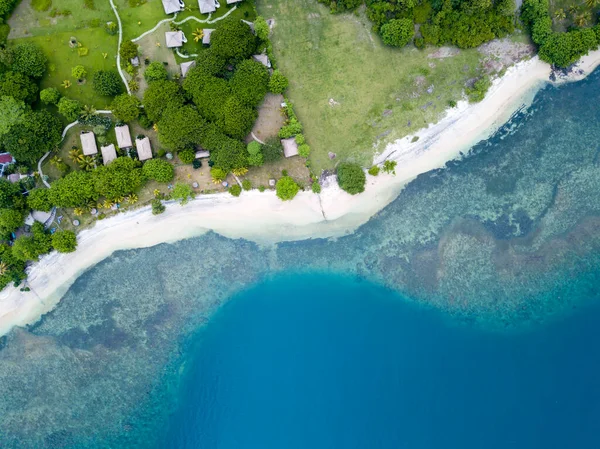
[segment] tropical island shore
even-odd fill
[[[457,107],[449,110],[443,120],[418,132],[416,142],[409,136],[388,145],[375,161],[393,160],[398,162],[395,176],[382,174],[377,177],[368,176],[364,194],[351,196],[336,185],[334,177],[327,180],[320,195],[301,191],[293,201],[281,202],[273,191],[261,192],[254,190],[236,198],[226,193],[202,196],[183,206],[171,203],[163,215],[151,215],[149,207],[125,213],[97,222],[93,228],[81,232],[78,236],[77,252],[67,254],[51,253],[29,268],[27,284],[31,292],[22,292],[17,288],[9,287],[0,293],[0,335],[6,334],[12,327],[30,324],[52,309],[80,274],[118,250],[147,247],[200,235],[210,230],[231,238],[244,238],[262,244],[271,244],[282,241],[339,236],[350,233],[393,200],[405,185],[420,174],[442,167],[449,161],[460,157],[475,143],[490,136],[519,109],[530,104],[535,94],[550,78],[552,71],[549,65],[535,57],[509,69],[504,76],[495,81],[483,101],[473,104],[460,101]],[[571,81],[582,79],[600,64],[600,49],[582,58],[573,72],[560,80]]]

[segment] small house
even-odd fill
[[[189,62],[185,62],[181,63],[180,67],[181,69],[181,73],[182,77],[185,77],[190,69],[196,66],[196,61],[187,61]]]
[[[121,149],[129,148],[133,147],[132,141],[128,125],[124,125],[120,126],[115,126],[115,131],[117,142],[118,147]]]
[[[217,8],[217,2],[214,0],[198,0],[200,11],[203,14],[207,14],[215,12]]]
[[[162,0],[163,7],[165,11],[166,14],[171,14],[179,12],[184,10],[185,6],[184,2],[181,0]]]
[[[263,65],[268,68],[271,68],[271,64],[269,59],[267,55],[265,54],[257,54],[259,55],[254,55],[252,56],[255,61],[259,62]]]
[[[249,26],[253,34],[256,34],[255,30],[255,26],[253,22],[245,20],[242,19],[241,21]]]
[[[48,212],[33,210],[28,215],[24,221],[26,225],[31,226],[36,222],[40,222],[46,227],[50,225],[53,220],[53,212]]]
[[[205,45],[209,45],[211,40],[211,35],[213,31],[216,31],[213,29],[205,29],[203,30],[203,34],[202,43]]]
[[[228,5],[238,3],[242,1],[243,0],[226,0],[226,2]]]
[[[152,151],[150,141],[147,136],[142,138],[137,138],[135,142],[139,160],[144,161],[152,158]]]
[[[103,146],[102,145],[101,150],[103,162],[104,165],[107,165],[118,157],[117,156],[116,150],[114,144],[109,144],[111,145]]]
[[[97,154],[98,151],[95,139],[95,136],[93,132],[81,132],[80,137],[83,154],[87,156],[93,155]]]
[[[135,57],[130,59],[130,63],[131,63],[133,67],[139,67],[140,63],[139,58],[140,57],[136,56]]]
[[[177,48],[182,47],[185,42],[187,42],[187,39],[182,31],[170,31],[165,33],[166,44],[168,48]]]
[[[196,159],[210,158],[210,152],[205,150],[199,150],[201,151],[196,151],[195,156]]]
[[[0,153],[0,176],[4,175],[4,170],[10,165],[16,162],[12,155],[10,153],[6,152],[4,153]]]
[[[294,137],[290,137],[292,138],[282,139],[281,142],[284,150],[284,154],[286,158],[292,157],[297,155],[299,154],[298,149],[298,145]]]

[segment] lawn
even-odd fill
[[[383,144],[411,133],[438,119],[450,100],[460,100],[465,83],[478,75],[481,56],[477,50],[460,51],[456,56],[445,58],[429,58],[438,49],[418,50],[413,47],[394,49],[384,46],[376,34],[371,32],[371,24],[363,14],[332,15],[326,7],[313,0],[257,0],[258,13],[267,18],[275,18],[275,24],[272,39],[279,68],[290,78],[289,96],[304,127],[308,142],[312,148],[311,162],[316,170],[333,168],[339,160],[351,160],[369,166],[374,153]],[[332,160],[327,156],[329,152],[336,153],[336,158]]]

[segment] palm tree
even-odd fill
[[[234,169],[233,168],[232,173],[237,176],[241,176],[245,175],[248,171],[248,169],[244,167],[240,168]]]
[[[80,168],[85,171],[91,171],[93,170],[95,166],[95,162],[93,158],[89,156],[84,156],[82,160],[79,163]]]
[[[66,89],[70,87],[71,87],[72,84],[70,80],[64,80],[62,84],[62,88],[63,87]]]
[[[75,147],[69,151],[69,157],[73,162],[78,164],[82,162],[84,157],[84,156],[81,150]]]
[[[569,15],[570,13],[573,17],[574,16],[578,13],[579,9],[580,8],[576,5],[570,5],[568,9]]]
[[[197,44],[203,38],[204,34],[204,33],[203,29],[197,28],[192,34],[194,38],[194,40]]]
[[[138,202],[138,197],[137,195],[132,193],[126,199],[128,204],[134,204]]]
[[[592,8],[592,9],[596,7],[600,4],[600,0],[586,0],[585,3],[588,8]]]
[[[556,19],[559,21],[563,20],[566,18],[566,14],[563,8],[559,9],[554,13],[555,20]],[[597,0],[593,0],[595,1]]]
[[[89,119],[93,116],[96,115],[96,109],[92,106],[85,105],[82,110],[81,113],[81,117],[85,119]]]
[[[55,155],[50,161],[51,165],[52,165],[57,168],[59,168],[63,162],[62,158],[59,158],[61,157]]]
[[[110,200],[106,199],[103,204],[103,207],[107,209],[110,209],[114,204],[114,202]]]
[[[84,214],[85,212],[86,211],[82,208],[78,207],[74,209],[74,213],[76,216],[80,216]]]
[[[591,14],[587,11],[577,16],[574,20],[575,25],[579,27],[584,27],[588,24],[591,19]]]
[[[9,267],[8,266],[4,261],[1,261],[0,264],[0,276],[2,276],[7,273]]]

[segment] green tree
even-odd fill
[[[0,0],[0,17],[6,17],[10,14],[17,3],[17,1],[15,0]]]
[[[122,42],[119,52],[120,56],[123,61],[121,62],[126,64],[129,60],[135,58],[138,52],[138,46],[134,42],[130,41],[131,40]]]
[[[269,26],[266,20],[261,16],[257,16],[254,22],[254,28],[256,36],[263,42],[267,42],[269,38],[270,30]]]
[[[52,209],[52,204],[51,200],[50,189],[42,188],[35,188],[29,192],[27,198],[27,202],[28,206],[32,209],[41,211],[48,212]]]
[[[40,93],[40,99],[43,103],[48,105],[51,104],[56,105],[60,99],[61,98],[61,94],[59,92],[56,88],[45,88],[47,89],[43,89]]]
[[[0,209],[0,233],[4,235],[9,234],[17,229],[24,224],[24,219],[23,214],[19,211],[12,209]]]
[[[203,77],[197,76],[191,79],[199,82],[184,84],[184,90],[187,86],[187,91],[202,116],[208,120],[215,121],[222,115],[223,105],[223,99],[228,98],[231,94],[231,89],[228,82],[224,79],[204,74]],[[186,77],[186,82],[188,81],[189,77]]]
[[[42,155],[55,148],[62,138],[62,124],[58,118],[46,110],[27,111],[23,118],[21,126],[11,128],[10,133],[5,136],[3,141],[5,149],[13,155],[17,161],[34,165]]]
[[[47,59],[42,50],[38,45],[31,42],[25,42],[15,46],[12,52],[13,63],[12,64],[12,70],[34,78],[42,78],[46,70]]]
[[[92,179],[94,184],[94,188],[97,195],[109,199],[114,199],[125,196],[138,190],[143,185],[143,179],[142,170],[139,166],[139,162],[127,157],[119,157],[106,166],[101,166],[92,172]]]
[[[11,247],[5,244],[0,244],[0,288],[3,288],[10,283],[13,282],[17,284],[26,277],[25,271],[25,265],[24,261],[17,259],[14,255]]]
[[[32,236],[21,236],[15,240],[12,249],[13,255],[18,259],[25,261],[33,261],[38,259],[40,255],[46,254],[52,250],[52,238],[46,231],[41,223],[37,222],[32,226]]]
[[[24,74],[17,72],[10,71],[0,75],[0,97],[5,96],[9,96],[14,98],[19,101],[24,101],[27,103],[32,103],[36,101],[38,92],[38,88],[37,84]]]
[[[359,165],[354,163],[341,163],[337,168],[337,177],[340,188],[353,195],[363,192],[365,187],[366,179],[365,173]]]
[[[160,159],[152,159],[145,162],[143,166],[142,171],[145,177],[149,179],[154,180],[158,182],[165,183],[172,181],[174,178],[174,168],[172,164],[167,161]]]
[[[93,81],[93,87],[95,91],[101,95],[108,96],[114,96],[123,92],[123,84],[121,78],[116,70],[99,70],[94,74]]]
[[[165,210],[165,206],[163,205],[161,200],[157,198],[156,198],[151,201],[152,208],[152,213],[153,215],[157,215],[162,214]]]
[[[61,97],[58,103],[58,112],[66,118],[68,122],[73,122],[77,120],[81,115],[82,107],[80,103],[76,100],[70,99],[66,97]]]
[[[260,166],[264,163],[261,144],[257,141],[253,141],[248,144],[247,149],[249,155],[248,158],[248,162],[250,166]]]
[[[372,176],[378,176],[380,170],[379,166],[375,165],[368,170],[368,173]]]
[[[161,143],[167,148],[176,151],[180,151],[194,146],[200,143],[206,123],[202,118],[194,107],[188,105],[177,108],[171,108],[166,111],[161,119],[158,123],[158,135]]]
[[[245,145],[241,142],[230,138],[229,142],[220,149],[216,151],[211,152],[211,159],[214,163],[214,166],[223,170],[228,173],[234,170],[245,168],[248,166],[248,154]]]
[[[195,194],[193,190],[189,185],[182,183],[177,182],[175,185],[171,193],[171,198],[179,201],[181,205],[185,205],[189,200],[194,198]]]
[[[299,155],[304,158],[308,158],[310,155],[310,146],[306,144],[301,144],[303,145],[299,145],[298,150]]]
[[[228,190],[231,195],[235,197],[239,197],[241,193],[242,189],[238,184],[233,184]]]
[[[116,118],[124,122],[131,122],[139,117],[140,113],[141,102],[136,96],[127,94],[127,93],[116,96],[111,103],[111,111]]]
[[[240,62],[230,82],[231,89],[233,94],[246,105],[252,107],[258,106],[263,100],[268,89],[269,79],[268,69],[260,63],[251,59]]]
[[[19,210],[25,208],[25,202],[18,184],[14,184],[10,182],[4,178],[0,178],[0,208],[14,209]]]
[[[78,65],[73,67],[71,71],[72,77],[79,80],[79,79],[83,79],[86,77],[87,73],[84,66],[82,65]]]
[[[295,197],[299,190],[299,186],[290,176],[284,176],[278,180],[276,184],[276,194],[281,200],[286,201],[291,200]]]
[[[6,96],[2,96],[0,99],[0,139],[11,131],[13,127],[22,123],[25,117],[26,106],[24,102],[16,100],[12,97]]]
[[[158,61],[154,61],[149,64],[146,68],[144,72],[144,76],[145,80],[149,83],[155,81],[168,80],[168,73],[163,63]]]
[[[55,232],[52,236],[52,245],[54,249],[61,253],[66,253],[75,252],[77,245],[77,240],[76,235],[73,231],[65,230],[60,230]]]
[[[99,197],[94,187],[94,181],[90,172],[80,171],[74,171],[61,178],[51,184],[50,195],[50,202],[54,205],[60,207],[76,207],[85,205],[91,201],[96,201]]]
[[[242,182],[242,186],[243,190],[244,190],[248,191],[252,189],[252,184],[250,180],[248,179],[244,179]]]
[[[414,25],[411,19],[394,19],[381,26],[381,34],[384,44],[397,47],[402,47],[409,43],[414,36]]]
[[[149,85],[144,94],[143,101],[145,113],[152,122],[158,122],[165,110],[176,109],[184,105],[184,98],[179,84],[173,81],[155,81]]]
[[[217,75],[221,73],[225,67],[226,61],[222,56],[213,51],[209,48],[204,50],[199,53],[196,59],[196,68],[210,75]]]
[[[287,88],[289,84],[288,79],[277,69],[273,71],[273,72],[269,80],[268,87],[269,91],[276,94],[283,94]]]
[[[236,139],[244,139],[251,130],[257,115],[255,110],[246,106],[238,99],[234,96],[230,96],[225,102],[223,106],[222,116],[219,118],[218,124],[224,133]]]
[[[215,55],[219,56],[225,60],[241,61],[249,57],[255,52],[257,43],[256,38],[248,25],[238,19],[231,18],[222,21],[219,26],[211,35],[211,48]]]

